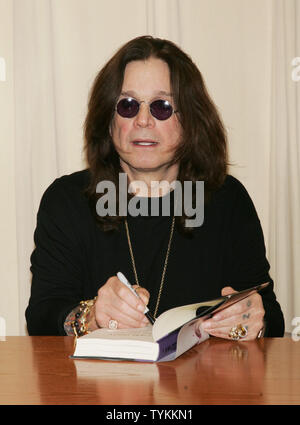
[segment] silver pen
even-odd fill
[[[140,298],[138,294],[132,286],[124,275],[120,272],[118,272],[117,275],[118,279],[126,286],[127,286],[136,297]],[[155,320],[155,319],[151,314],[147,306],[144,311],[145,316],[147,317],[151,324],[154,324]]]

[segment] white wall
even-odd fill
[[[4,58],[1,63],[5,61],[6,75],[6,81],[0,81],[0,148],[1,152],[0,157],[0,198],[1,199],[0,216],[0,314],[6,321],[6,325],[7,333],[14,335],[19,334],[19,303],[18,280],[16,226],[15,178],[15,150],[14,127],[14,90],[13,67],[13,18],[12,11],[13,1],[0,0],[0,57]]]

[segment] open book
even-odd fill
[[[151,361],[153,362],[173,360],[189,349],[205,340],[209,337],[208,333],[201,329],[201,323],[209,318],[214,314],[247,297],[252,294],[265,288],[269,283],[265,283],[246,290],[220,297],[216,299],[174,308],[166,311],[159,316],[153,325],[142,328],[109,330],[109,329],[99,329],[76,339],[76,346],[72,358],[97,358],[113,360]]]

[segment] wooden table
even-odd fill
[[[211,338],[172,362],[156,364],[152,363],[114,362],[95,360],[76,360],[68,358],[73,350],[73,337],[19,337],[7,337],[5,341],[0,341],[0,404],[80,404],[131,405],[188,405],[213,404],[300,404],[300,342],[295,342],[290,338],[268,338],[244,343]]]

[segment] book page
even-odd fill
[[[149,325],[143,328],[118,329],[114,330],[106,329],[106,328],[96,330],[79,338],[78,341],[85,341],[85,343],[94,342],[92,341],[100,339],[111,340],[134,340],[152,342],[154,341],[152,335],[152,325]]]
[[[155,361],[157,358],[159,350],[159,345],[153,340],[152,333],[152,326],[148,326],[144,328],[108,330],[110,329],[99,329],[76,339],[76,346],[72,358],[95,358],[107,360],[115,359],[116,360],[138,360]]]
[[[197,309],[201,307],[212,307],[224,302],[224,298],[219,298],[217,299],[183,306],[174,308],[167,311],[161,314],[156,321],[153,326],[153,331],[152,331],[155,342],[168,333],[176,329],[180,326],[193,319],[196,315]]]

